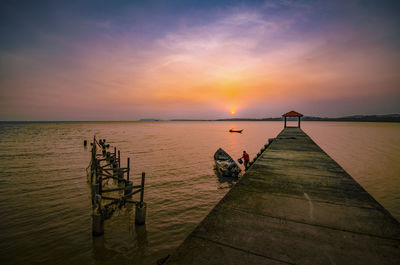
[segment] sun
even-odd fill
[[[234,115],[235,114],[235,110],[231,110],[231,114]]]

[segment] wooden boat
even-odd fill
[[[242,133],[243,129],[241,130],[236,130],[230,129],[229,132],[231,132]]]
[[[226,153],[223,149],[219,148],[214,155],[216,170],[219,176],[228,177],[238,177],[238,176],[241,171],[241,170],[234,160]]]

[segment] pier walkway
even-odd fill
[[[370,264],[400,264],[400,224],[346,172],[299,128],[285,128],[261,155],[241,179],[214,208],[167,261],[166,264],[203,264],[207,265],[218,264]]]

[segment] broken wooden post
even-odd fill
[[[120,168],[121,166],[120,154],[120,150],[118,150],[118,164]]]
[[[127,180],[129,183],[130,171],[130,159],[128,156],[127,161]]]
[[[104,219],[102,215],[95,210],[93,213],[92,220],[92,232],[93,236],[100,236],[104,234]]]
[[[102,178],[100,175],[98,178],[98,194],[100,194],[101,196],[102,192]]]
[[[99,184],[95,183],[96,184],[92,184],[91,189],[92,187],[92,195],[91,193],[92,197],[91,195],[92,200],[92,204],[93,208],[95,205],[95,203],[96,195],[100,194],[99,193]]]
[[[146,203],[143,202],[144,194],[145,172],[142,172],[141,192],[140,195],[140,202],[136,204],[135,219],[135,224],[140,225],[141,225],[145,224],[146,214],[146,210],[147,206]]]
[[[141,205],[143,202],[144,196],[144,192],[145,176],[145,172],[142,172],[142,177],[141,186],[140,201]]]
[[[101,197],[100,195],[96,195],[95,201],[95,205],[92,216],[92,232],[93,236],[99,236],[104,234],[104,217],[101,212]]]
[[[118,184],[125,184],[126,180],[125,182],[124,175],[124,173],[122,169],[120,168],[117,169],[118,174],[117,172],[118,176]]]
[[[127,181],[125,185],[124,194],[124,196],[130,195],[129,197],[132,197],[132,193],[131,195],[133,189],[133,183],[131,181]]]
[[[136,204],[135,217],[135,224],[138,225],[143,225],[145,224],[146,216],[146,211],[147,207],[146,203],[142,202],[144,203],[139,204],[141,203]]]

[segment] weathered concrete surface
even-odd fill
[[[285,128],[240,180],[189,236],[165,264],[341,264],[400,264],[400,224],[334,161],[301,130],[297,128]]]

